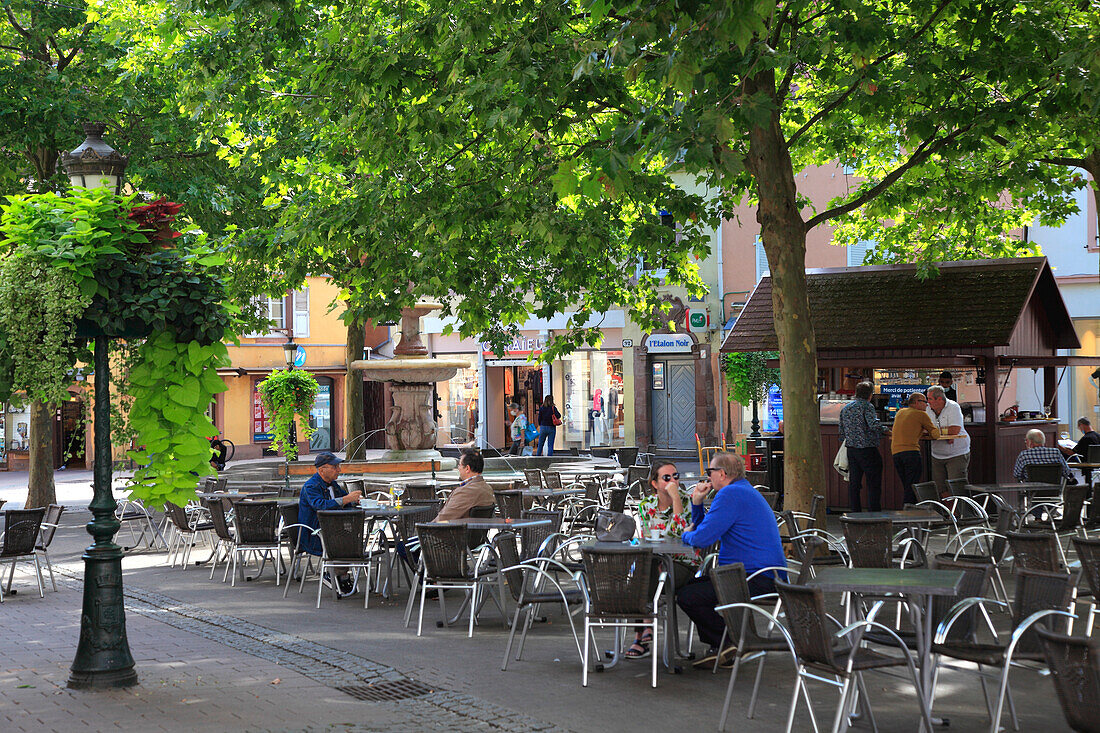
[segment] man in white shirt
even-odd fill
[[[947,398],[943,386],[936,385],[929,388],[926,393],[928,404],[926,411],[933,424],[938,428],[941,436],[953,436],[949,439],[933,440],[931,446],[931,473],[941,496],[949,493],[947,479],[967,478],[970,455],[970,438],[964,429],[962,410],[958,403]]]

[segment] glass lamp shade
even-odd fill
[[[102,123],[87,123],[82,126],[87,139],[76,148],[61,155],[61,164],[73,186],[86,189],[107,186],[114,194],[120,194],[124,174],[130,159],[107,144],[102,138],[106,126]]]
[[[284,344],[283,346],[285,361],[288,367],[294,366],[298,345],[292,341],[291,341]]]
[[[109,174],[102,174],[89,173],[83,174],[70,175],[70,182],[74,188],[82,188],[87,189],[105,187],[116,193],[120,192],[121,177]]]

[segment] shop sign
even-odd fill
[[[545,347],[546,343],[545,337],[525,337],[521,336],[515,338],[512,342],[507,345],[504,350],[504,355],[517,354],[541,354]],[[495,354],[492,345],[488,343],[481,343],[483,355],[487,356],[491,356]]]
[[[645,343],[647,351],[651,354],[664,353],[690,353],[693,343],[691,337],[686,334],[655,334],[647,337]]]
[[[709,327],[709,314],[705,308],[692,308],[688,310],[688,320],[689,330],[696,333],[701,332],[705,332]]]

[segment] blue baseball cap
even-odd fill
[[[315,458],[315,467],[318,468],[325,465],[338,465],[344,461],[330,452],[320,452]]]

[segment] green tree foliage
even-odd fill
[[[778,352],[736,352],[724,354],[722,360],[724,375],[727,381],[730,399],[744,405],[764,400],[770,387],[780,383],[780,369],[767,366],[767,360],[780,358]]]

